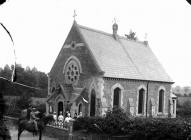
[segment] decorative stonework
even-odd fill
[[[69,44],[67,44],[63,47],[66,48],[70,48],[74,50],[78,47],[83,47],[84,45],[84,43],[78,43],[75,41],[71,41],[71,43]]]
[[[72,60],[67,64],[65,72],[65,77],[66,81],[68,84],[75,83],[77,81],[78,81],[80,75],[79,68],[77,64],[74,60]]]
[[[64,72],[65,82],[68,84],[77,84],[78,80],[79,80],[80,74],[82,70],[81,71],[81,66],[80,61],[76,58],[78,57],[72,56],[69,58],[68,59],[65,64],[64,67],[63,74]]]
[[[104,96],[104,90],[103,92],[104,88],[104,82],[103,78],[93,78],[89,88],[89,103],[90,101],[90,94],[93,88],[95,90],[96,94],[96,115],[104,115],[102,114],[106,111],[102,111],[104,110],[102,109],[107,107],[106,98]],[[89,113],[90,111],[90,106],[89,108]]]
[[[53,93],[54,93],[54,92],[56,89],[56,82],[54,80],[51,85],[50,92]]]

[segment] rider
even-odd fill
[[[32,108],[30,115],[30,121],[34,123],[35,125],[35,130],[38,131],[37,120],[39,120],[38,116],[37,118],[36,115],[36,108]]]

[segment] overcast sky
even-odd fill
[[[140,40],[144,40],[145,33],[148,34],[147,38],[151,48],[167,72],[176,83],[176,85],[187,85],[191,86],[191,6],[184,0],[102,0],[53,0],[8,0],[6,3],[0,6],[0,20],[8,29],[12,35],[15,45],[13,45],[9,37],[1,26],[0,29],[0,67],[2,67],[6,64],[14,64],[13,46],[16,51],[17,63],[21,64],[25,67],[28,66],[33,67],[34,65],[37,69],[47,73],[49,72],[64,42],[73,22],[73,11],[76,10],[77,15],[76,20],[78,24],[86,26],[107,32],[112,34],[112,29],[113,19],[116,18],[119,27],[118,32],[119,35],[123,36],[128,33],[131,28],[137,35]]]

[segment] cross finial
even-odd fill
[[[76,15],[77,17],[76,10],[74,10],[74,13],[73,16],[75,22]]]
[[[116,18],[114,18],[114,23],[116,23]]]
[[[116,23],[116,18],[115,19],[114,17],[113,22]]]
[[[148,34],[146,33],[145,32],[144,40],[147,41]]]

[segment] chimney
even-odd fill
[[[117,22],[115,22],[112,27],[113,29],[113,36],[117,41],[117,35],[118,25],[115,23]]]

